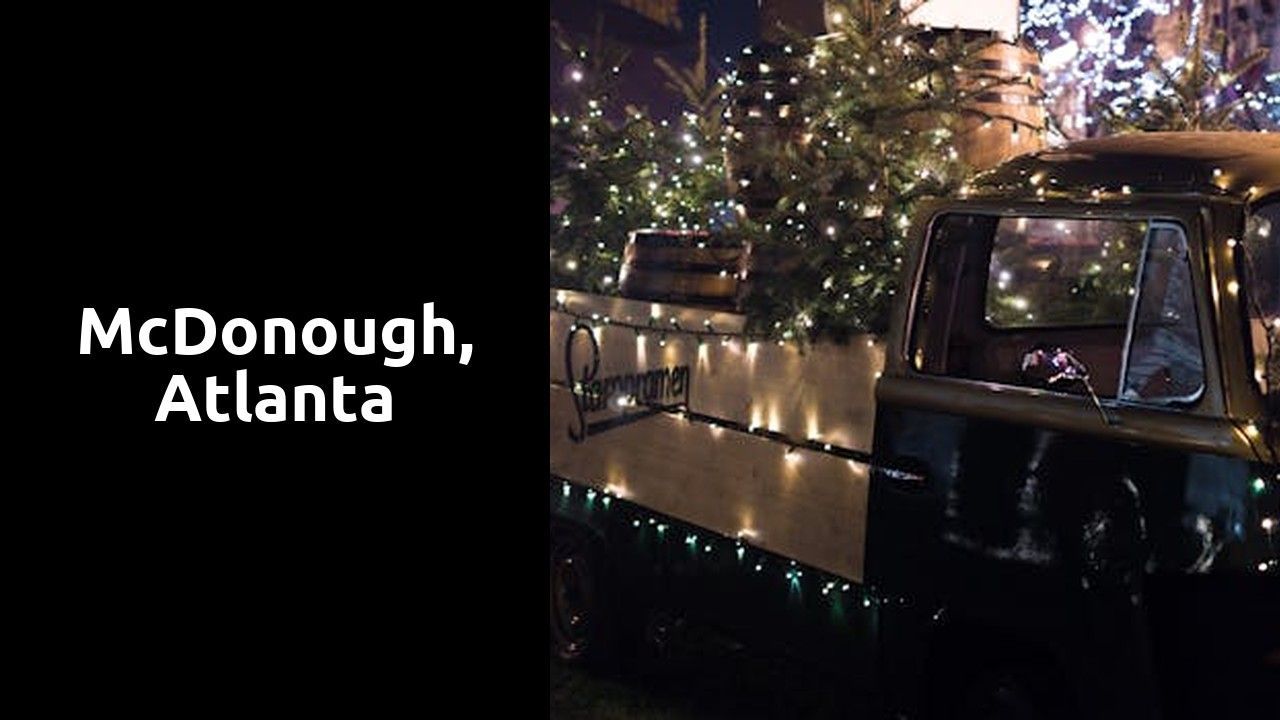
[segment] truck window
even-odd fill
[[[1185,237],[1177,225],[1138,220],[1052,217],[1011,217],[953,214],[935,220],[916,304],[910,349],[912,366],[924,373],[1021,386],[1043,386],[1023,374],[1022,357],[1033,348],[1066,348],[1088,366],[1095,391],[1101,396],[1153,402],[1184,401],[1197,397],[1203,384],[1203,369]],[[1082,394],[1086,391],[1081,383],[1053,385],[1055,391]]]
[[[1241,289],[1240,296],[1247,318],[1254,379],[1263,394],[1276,393],[1280,388],[1280,348],[1274,347],[1280,315],[1280,199],[1271,199],[1248,218],[1242,244],[1243,252],[1235,253],[1236,267]],[[1267,328],[1267,322],[1273,323],[1273,327]],[[1268,374],[1268,361],[1272,370]]]
[[[1181,228],[1177,225],[1152,222],[1146,242],[1146,248],[1141,264],[1141,280],[1135,302],[1122,373],[1123,383],[1120,394],[1123,399],[1136,401],[1187,402],[1195,400],[1203,389],[1204,370],[1186,241]]]
[[[986,293],[986,320],[994,326],[1002,328],[1095,325],[1123,326],[1127,322],[1132,290],[1146,223],[1108,220],[1021,217],[1002,218],[997,222]]]

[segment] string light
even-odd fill
[[[1115,0],[1024,0],[1021,4],[1021,28],[1041,54],[1046,103],[1064,119],[1062,130],[1072,137],[1091,135],[1092,119],[1084,114],[1090,103],[1100,103],[1116,114],[1129,109],[1144,111],[1168,92],[1164,73],[1176,73],[1195,64],[1199,59],[1174,56],[1163,60],[1161,71],[1148,67],[1157,59],[1151,30],[1162,17],[1185,11],[1190,20],[1186,27],[1187,45],[1202,32],[1200,26],[1204,11],[1204,0],[1137,0],[1128,3]],[[1275,95],[1280,73],[1272,73],[1264,78],[1260,88],[1246,90],[1238,83],[1230,89],[1244,102],[1235,111],[1263,114],[1261,120],[1273,126],[1280,124],[1280,98]],[[1210,97],[1207,102],[1212,106],[1218,98]],[[1205,58],[1198,61],[1215,62],[1215,58]]]

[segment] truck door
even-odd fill
[[[967,207],[933,216],[900,336],[877,392],[876,458],[870,486],[866,568],[869,582],[941,610],[932,621],[972,643],[967,652],[937,651],[926,663],[951,663],[957,676],[1003,653],[1073,679],[1085,711],[1150,714],[1157,693],[1145,596],[1152,576],[1247,574],[1276,553],[1250,531],[1261,511],[1250,491],[1258,459],[1224,411],[1209,295],[1199,216],[1174,207],[1106,214],[1097,208],[1044,204],[1024,209]]]

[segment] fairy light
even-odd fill
[[[1162,59],[1160,71],[1148,67],[1157,57],[1151,31],[1160,17],[1186,12],[1189,17],[1186,42],[1200,34],[1205,0],[1138,0],[1127,4],[1111,0],[1024,0],[1021,5],[1021,28],[1041,55],[1047,106],[1056,108],[1065,120],[1063,130],[1073,137],[1090,135],[1091,119],[1085,116],[1085,103],[1101,102],[1117,113],[1130,109],[1143,110],[1169,93],[1161,72],[1175,74],[1200,62],[1209,63],[1223,86],[1228,78],[1217,66],[1218,58],[1207,55],[1201,59],[1176,56]],[[1280,100],[1274,89],[1280,86],[1280,71],[1265,76],[1257,88],[1247,88],[1238,82],[1228,89],[1239,103],[1232,111],[1251,124],[1280,125]],[[1212,95],[1203,99],[1213,108],[1222,98]]]
[[[1155,17],[1169,14],[1172,9],[1169,0],[1143,0],[1122,4],[1109,0],[1094,3],[1087,0],[1024,0],[1021,4],[1021,23],[1024,33],[1044,58],[1044,80],[1047,103],[1051,105],[1072,93],[1079,93],[1077,97],[1103,98],[1107,101],[1119,94],[1139,94],[1135,76],[1141,75],[1154,49],[1135,33],[1152,22]],[[1196,0],[1197,11],[1201,0]]]
[[[677,529],[677,540],[689,550],[691,559],[706,558],[706,562],[715,563],[714,555],[731,549],[738,562],[767,581],[771,576],[763,574],[767,565],[781,566],[784,570],[776,577],[792,590],[798,590],[807,583],[820,588],[821,594],[835,603],[842,603],[842,595],[853,592],[856,584],[849,579],[799,563],[796,559],[779,556],[754,544],[758,532],[745,526],[732,537],[663,516],[612,493],[612,485],[604,487],[602,509],[606,515],[630,526],[635,531],[634,538],[649,552],[661,552],[659,547],[671,539],[666,533],[667,529]],[[879,596],[873,587],[862,586],[858,588],[863,609],[877,604],[907,604],[907,598]],[[594,509],[592,503],[600,495],[593,486],[584,488],[584,505],[589,511]],[[560,483],[565,498],[572,497],[571,483],[565,479],[553,477],[552,484]],[[619,504],[612,507],[608,500],[617,496]],[[1265,571],[1268,565],[1265,561],[1259,568]],[[815,579],[806,582],[806,573]],[[656,533],[647,532],[651,527]]]

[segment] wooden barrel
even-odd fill
[[[970,94],[956,128],[954,144],[961,160],[976,170],[989,169],[1012,157],[1042,148],[1045,144],[1045,112],[1042,101],[1043,87],[1038,55],[1035,51],[1019,44],[996,42],[979,51],[974,59],[959,74],[960,85]]]
[[[740,278],[744,265],[744,250],[740,244],[718,239],[713,242],[708,233],[659,230],[638,230],[632,232],[624,251],[624,260],[620,276],[620,293],[626,298],[659,302],[671,302],[720,310],[731,310],[736,307]]]

